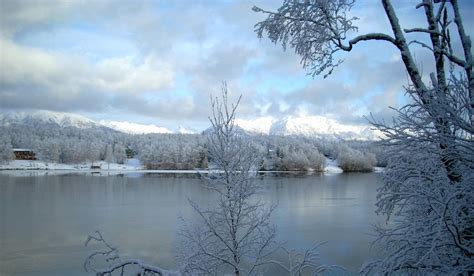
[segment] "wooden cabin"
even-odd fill
[[[17,149],[13,149],[13,150],[15,157],[16,160],[37,160],[36,156],[33,150],[31,149],[25,149],[15,148]]]

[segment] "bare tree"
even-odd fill
[[[335,58],[337,52],[352,50],[355,45],[363,41],[375,40],[387,42],[398,49],[411,82],[406,91],[414,102],[402,108],[391,126],[374,121],[375,125],[386,134],[386,144],[393,146],[391,162],[384,177],[384,186],[378,191],[378,212],[384,214],[390,222],[385,228],[378,228],[379,238],[387,257],[366,267],[367,271],[376,269],[385,274],[395,271],[427,273],[460,273],[474,270],[473,249],[474,222],[472,215],[474,211],[472,186],[474,162],[473,127],[474,85],[473,64],[470,38],[466,34],[462,21],[457,0],[445,1],[422,0],[415,8],[423,8],[427,26],[402,30],[398,18],[390,0],[381,0],[384,10],[392,29],[392,34],[370,33],[347,39],[349,33],[356,30],[355,19],[347,15],[355,1],[349,0],[294,1],[286,0],[276,13],[254,7],[254,11],[268,14],[268,18],[256,25],[256,30],[260,38],[266,34],[274,42],[281,42],[285,49],[289,44],[301,57],[303,66],[314,75],[325,72],[328,76],[343,61]],[[435,67],[430,75],[430,84],[424,81],[420,70],[414,61],[409,45],[419,45],[430,51],[435,62]],[[404,36],[408,33],[419,33],[428,35],[430,44],[415,40],[408,42]],[[457,34],[461,53],[454,53],[453,33]]]
[[[234,105],[229,106],[226,83],[222,88],[222,101],[216,98],[212,101],[213,115],[209,118],[213,128],[208,134],[208,150],[210,166],[209,175],[205,177],[206,186],[217,195],[216,205],[209,208],[203,208],[194,202],[190,201],[199,218],[197,223],[187,223],[181,233],[184,241],[180,255],[184,272],[191,274],[199,273],[210,274],[219,274],[230,271],[236,275],[255,274],[266,262],[266,258],[273,252],[272,247],[275,235],[275,230],[269,219],[275,206],[267,206],[256,199],[257,185],[251,178],[257,168],[255,152],[247,141],[245,135],[237,131],[234,123],[236,110],[240,100]]]
[[[181,273],[193,275],[219,275],[230,272],[236,275],[255,275],[267,268],[269,264],[277,265],[290,275],[298,275],[309,272],[313,275],[329,271],[337,266],[318,265],[318,245],[301,253],[295,250],[288,250],[275,244],[275,228],[269,221],[275,206],[268,206],[258,200],[258,185],[252,178],[256,172],[258,160],[255,149],[246,134],[237,130],[234,123],[236,110],[240,101],[240,97],[235,105],[229,105],[226,84],[224,83],[222,89],[222,101],[217,98],[212,100],[213,113],[211,119],[212,129],[207,135],[208,142],[209,172],[207,176],[203,176],[207,188],[217,196],[216,204],[209,208],[205,208],[190,200],[191,205],[198,215],[197,222],[186,222],[180,233],[182,242],[178,258],[182,265],[181,272],[169,271],[156,266],[150,265],[139,259],[125,259],[120,256],[117,248],[110,245],[98,231],[88,236],[84,245],[88,246],[90,242],[97,242],[103,245],[104,249],[95,251],[85,259],[84,267],[87,272],[94,272],[98,275],[110,275],[114,274],[127,275],[133,273],[142,275],[181,275]],[[272,254],[279,248],[285,251],[288,257],[287,262],[274,260]]]
[[[184,274],[197,275],[219,275],[230,272],[236,275],[255,275],[267,268],[269,264],[277,265],[290,275],[298,275],[309,272],[314,275],[331,270],[336,266],[318,265],[318,251],[319,245],[307,250],[303,253],[279,247],[289,255],[286,263],[272,259],[274,253],[278,248],[275,243],[275,228],[269,221],[275,205],[268,206],[258,200],[258,185],[252,178],[258,168],[259,159],[247,134],[237,130],[234,120],[240,97],[235,105],[229,105],[226,83],[222,88],[222,99],[211,99],[213,112],[210,118],[212,129],[207,134],[207,143],[209,163],[209,172],[207,176],[203,176],[206,186],[217,198],[214,206],[205,208],[190,200],[191,205],[198,215],[197,222],[186,222],[180,233],[182,242],[178,258],[182,265],[181,270]],[[99,231],[87,237],[86,246],[92,241],[101,243],[106,249],[94,252],[87,257],[84,263],[85,270],[99,275],[126,274],[135,273],[165,275],[179,275],[180,272],[168,271],[146,263],[139,259],[124,259],[119,256],[118,249],[106,242]]]

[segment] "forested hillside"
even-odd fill
[[[78,163],[101,160],[116,163],[122,163],[128,158],[133,157],[137,158],[149,169],[184,169],[207,168],[208,164],[206,134],[156,134],[136,135],[126,134],[104,127],[79,128],[71,126],[64,127],[51,123],[36,125],[14,124],[0,127],[0,159],[5,160],[14,159],[13,148],[28,148],[34,151],[38,160],[60,163]],[[386,158],[379,146],[375,142],[361,141],[347,141],[334,139],[312,138],[297,136],[251,135],[242,130],[241,134],[256,148],[261,159],[260,170],[313,170],[320,171],[324,169],[326,158],[336,159],[341,167],[346,171],[370,171],[376,165],[383,166],[386,162]]]

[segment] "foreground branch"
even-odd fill
[[[113,275],[114,272],[120,272],[120,275],[124,275],[125,271],[132,270],[140,275],[149,274],[163,276],[178,276],[182,274],[178,272],[166,270],[155,266],[144,263],[142,260],[136,259],[128,259],[124,260],[120,258],[117,248],[111,246],[103,237],[99,231],[95,231],[94,233],[88,236],[85,242],[85,246],[87,247],[91,241],[95,241],[105,246],[105,251],[97,251],[91,254],[85,259],[84,268],[86,272],[95,272],[97,276],[108,275]],[[107,268],[97,268],[92,265],[97,261],[104,261],[108,264]]]

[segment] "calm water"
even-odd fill
[[[122,255],[140,258],[166,268],[174,268],[174,248],[179,238],[176,233],[180,226],[179,216],[186,218],[193,216],[193,210],[188,206],[187,197],[203,204],[212,201],[212,196],[201,185],[201,180],[191,175],[129,174],[114,176],[95,176],[88,174],[49,175],[35,176],[16,176],[6,172],[0,172],[0,275],[85,275],[82,265],[84,259],[94,248],[85,248],[83,243],[89,233],[97,229],[101,231],[111,244],[119,246]],[[370,250],[372,225],[381,219],[374,215],[374,204],[380,180],[380,174],[362,174],[314,175],[307,176],[281,175],[260,176],[255,180],[264,187],[259,195],[264,201],[279,204],[272,218],[277,227],[279,241],[285,241],[288,248],[304,248],[321,241],[328,241],[321,249],[322,262],[342,265],[355,272],[364,261],[374,255]]]

